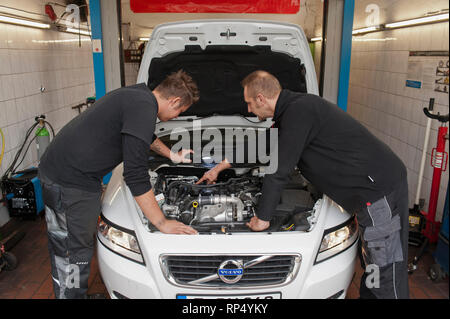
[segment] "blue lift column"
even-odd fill
[[[345,111],[347,111],[348,95],[349,86],[350,68],[351,61],[352,39],[352,35],[354,15],[355,0],[344,0],[343,24],[342,25],[341,47],[340,58],[339,85],[338,92],[338,98],[337,105]]]
[[[106,94],[106,85],[105,78],[104,61],[102,41],[102,30],[101,13],[100,0],[89,0],[89,7],[91,19],[92,45],[93,51],[93,60],[95,83],[95,91],[96,101],[102,97]],[[103,184],[108,184],[112,174],[111,172],[103,177]]]
[[[102,30],[101,13],[100,0],[89,0],[89,7],[91,19],[92,45],[93,47],[93,61],[95,81],[95,85],[96,101],[106,94],[105,83],[105,79],[104,62],[102,40]]]

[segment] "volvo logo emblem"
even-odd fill
[[[218,275],[220,279],[224,282],[228,284],[233,284],[238,282],[242,277],[244,273],[244,269],[243,262],[242,260],[227,260],[223,262],[219,265],[218,271]]]

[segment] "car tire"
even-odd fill
[[[442,269],[439,264],[433,264],[430,268],[428,273],[431,280],[436,283],[441,281],[444,277],[444,273]]]
[[[11,271],[14,270],[17,266],[18,262],[17,258],[11,253],[7,252],[6,251],[3,255],[4,260],[5,258],[6,264],[4,269],[7,271]]]

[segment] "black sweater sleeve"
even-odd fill
[[[292,107],[288,110],[283,115],[278,127],[278,156],[277,171],[272,174],[266,174],[264,178],[262,189],[262,195],[258,203],[258,208],[256,214],[258,218],[269,222],[280,200],[283,189],[299,160],[304,149],[310,141],[312,132],[317,120],[315,112],[309,105],[303,105],[300,107]]]
[[[141,139],[129,134],[122,134],[123,159],[124,165],[124,171],[123,173],[124,179],[130,190],[133,196],[139,196],[152,189],[148,172],[148,161],[150,150],[150,146]]]

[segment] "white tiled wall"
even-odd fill
[[[55,31],[34,29],[25,27],[5,24],[0,24],[0,125],[5,135],[5,157],[0,168],[0,174],[6,169],[17,149],[24,139],[26,130],[34,123],[34,119],[37,115],[45,114],[48,120],[57,131],[71,119],[78,114],[78,110],[73,110],[71,107],[84,101],[86,97],[95,95],[95,91],[91,49],[91,44],[87,37],[82,37],[81,47],[79,47],[78,36]],[[35,145],[30,148],[28,155],[22,166],[27,167],[37,162],[37,155]],[[41,92],[41,87],[46,89]]]
[[[139,38],[132,34],[131,33],[130,23],[125,23],[122,26],[123,49],[137,50],[143,42],[136,40]],[[140,63],[131,63],[125,62],[124,64],[125,82],[125,86],[128,86],[136,84]],[[122,3],[122,11],[123,9],[127,4]]]
[[[125,85],[128,86],[136,84],[139,68],[139,63],[124,63],[125,81]]]
[[[348,109],[349,113],[361,122],[374,134],[392,148],[403,161],[408,169],[409,201],[411,208],[415,198],[427,119],[421,109],[428,106],[430,98],[435,97],[435,110],[445,114],[449,112],[449,95],[445,94],[405,87],[408,65],[409,51],[449,50],[449,22],[373,33],[353,37]],[[438,121],[433,121],[427,154],[427,159],[421,193],[420,197],[425,199],[425,211],[427,211],[433,171],[430,164],[431,150],[436,145]],[[442,178],[438,205],[437,220],[441,220],[449,174],[447,169]],[[448,141],[445,149],[448,153]]]
[[[47,119],[52,125],[56,132],[75,116],[79,113],[70,107],[85,101],[86,97],[95,96],[95,91],[91,43],[89,38],[83,36],[80,48],[77,35],[48,30],[44,30],[0,23],[0,126],[5,136],[5,155],[0,168],[0,177],[8,167],[24,139],[26,131],[34,122],[34,118],[41,114],[45,114]],[[33,141],[23,164],[18,168],[24,168],[38,165],[36,145]],[[46,89],[41,92],[41,87]]]

